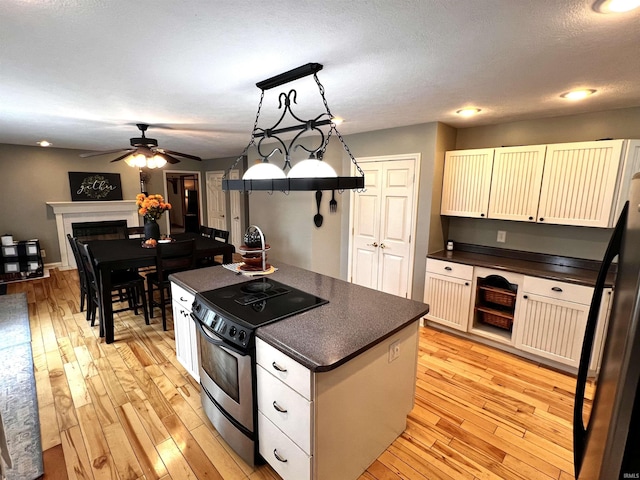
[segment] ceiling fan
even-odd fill
[[[131,148],[125,148],[103,151],[91,152],[80,154],[80,157],[84,158],[107,154],[125,152],[110,162],[115,162],[124,159],[129,166],[136,167],[145,167],[154,168],[163,166],[166,163],[174,164],[179,163],[180,160],[174,157],[181,157],[194,160],[201,161],[200,157],[175,151],[159,148],[157,139],[145,137],[145,132],[150,126],[146,124],[136,124],[141,133],[141,137],[135,137],[130,139]]]

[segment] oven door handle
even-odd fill
[[[240,350],[226,342],[226,341],[213,338],[205,329],[201,321],[191,312],[191,317],[198,327],[203,337],[211,344],[231,351],[236,354],[242,356],[246,356],[249,354]]]

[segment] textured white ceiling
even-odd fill
[[[0,143],[31,145],[46,137],[55,147],[94,150],[127,147],[130,137],[139,135],[134,123],[152,124],[147,136],[157,138],[161,147],[211,158],[237,156],[248,141],[260,95],[255,83],[311,61],[325,65],[318,77],[324,85],[331,112],[347,120],[339,129],[344,134],[436,121],[460,127],[628,107],[640,105],[640,10],[620,15],[601,15],[591,9],[592,0],[364,0],[342,1],[272,0],[268,2],[230,0],[4,0],[0,1]],[[266,93],[262,126],[277,117],[277,93],[295,87],[302,113],[312,117],[323,111],[315,81],[310,76]],[[580,103],[560,99],[559,94],[576,87],[597,88],[598,94]],[[454,111],[470,104],[483,109],[481,116],[462,120]],[[94,157],[91,161],[106,161],[109,157]]]

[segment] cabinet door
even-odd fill
[[[429,305],[429,312],[424,318],[451,328],[467,332],[468,327],[471,297],[472,290],[470,281],[438,274],[437,273],[427,272],[425,278],[425,283],[424,302]]]
[[[546,145],[533,146],[496,148],[494,156],[488,214],[489,218],[498,219],[536,222],[543,171]]]
[[[538,214],[538,221],[546,223],[598,227],[608,227],[610,218],[613,212],[613,200],[615,192],[623,140],[611,140],[548,145],[544,165],[544,169]]]
[[[443,179],[441,214],[451,216],[474,217],[487,217],[491,183],[494,149],[476,149],[446,152]]]
[[[525,292],[519,301],[517,316],[516,347],[524,351],[531,353],[574,367],[578,367],[589,308],[588,304],[575,303]]]

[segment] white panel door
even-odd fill
[[[397,157],[380,157],[374,160],[359,159],[359,164],[365,175],[365,191],[353,194],[351,261],[351,279],[353,283],[407,298],[410,296],[413,261],[413,248],[412,237],[415,227],[416,159],[409,156]]]
[[[381,210],[379,236],[379,261],[377,285],[378,290],[407,298],[409,296],[408,287],[411,253],[411,237],[413,226],[412,216],[413,212],[415,167],[413,159],[388,162],[382,163],[382,173],[383,187],[380,193]]]
[[[535,222],[537,217],[539,199],[543,173],[546,145],[497,148],[494,155],[488,216],[493,219],[498,219]]]
[[[360,165],[365,174],[365,191],[356,195],[353,213],[353,234],[352,257],[352,282],[370,288],[377,289],[378,273],[378,262],[379,240],[378,236],[380,221],[380,201],[381,169],[379,165],[373,163],[371,164]]]
[[[490,149],[483,149],[463,150],[446,152],[443,176],[443,184],[441,206],[441,214],[451,216],[476,217],[487,218],[494,150]]]
[[[239,191],[229,191],[230,201],[230,210],[231,222],[230,229],[230,241],[237,249],[243,242],[242,219],[241,213],[240,194]],[[229,177],[231,179],[240,179],[238,170],[231,170]]]
[[[225,216],[226,214],[226,204],[225,193],[222,189],[222,179],[225,172],[219,171],[208,171],[206,175],[207,205],[207,226],[223,230],[227,230],[228,228]]]
[[[538,214],[538,222],[597,227],[607,227],[613,210],[613,198],[615,192],[623,140],[612,140],[548,145],[546,154]]]

